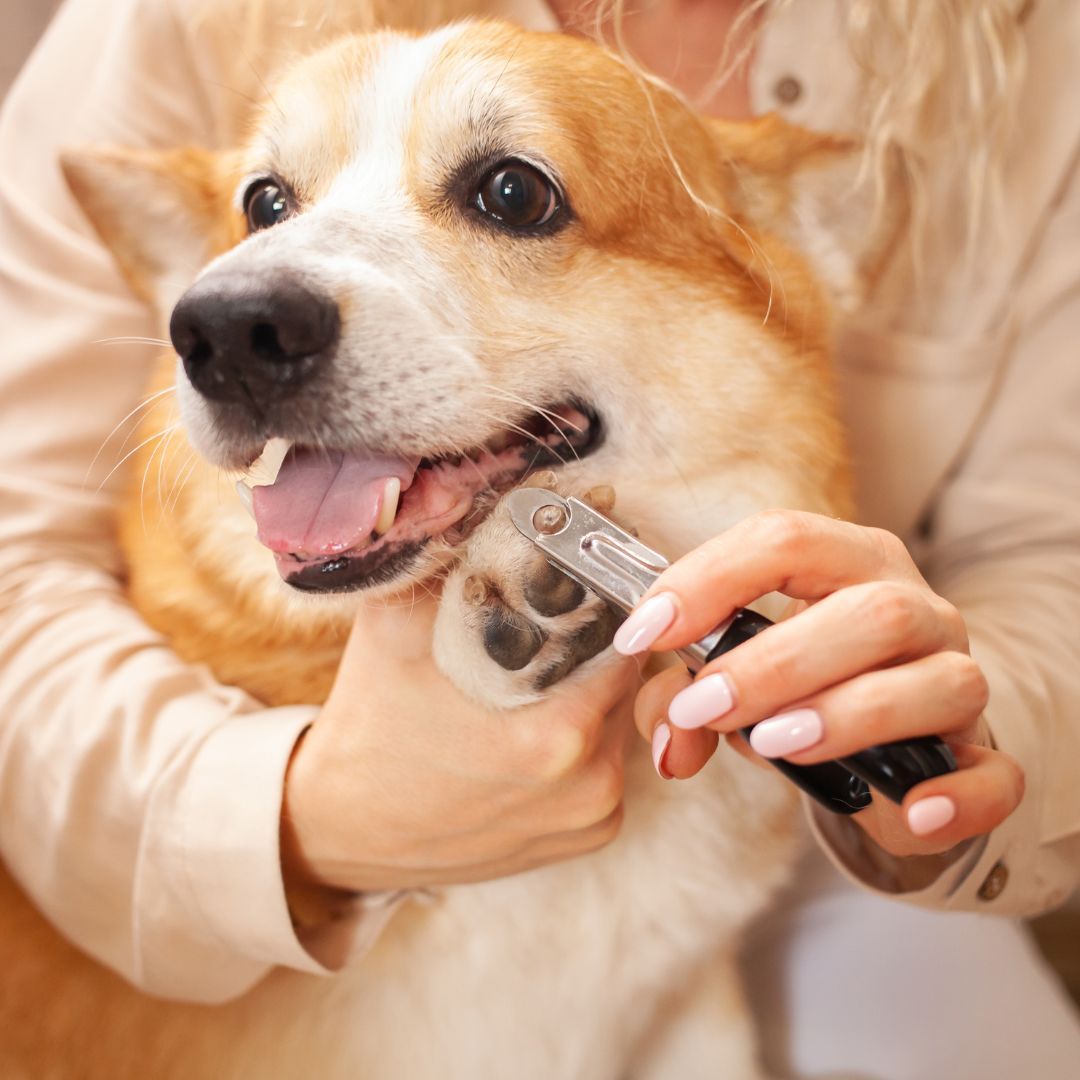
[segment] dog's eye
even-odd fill
[[[291,204],[288,195],[278,183],[271,179],[265,178],[256,181],[249,186],[243,198],[243,205],[249,229],[252,232],[268,228],[278,223],[291,212]]]
[[[520,161],[512,160],[500,164],[485,176],[476,193],[473,204],[479,211],[494,218],[504,225],[518,229],[535,227],[548,223],[561,208],[561,200],[552,182],[534,167]]]

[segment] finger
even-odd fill
[[[513,746],[513,756],[523,777],[539,779],[548,784],[561,779],[573,783],[598,753],[605,753],[615,739],[622,743],[632,718],[633,696],[637,683],[637,664],[631,659],[611,657],[597,664],[597,670],[570,677],[551,690],[543,700],[512,711],[496,714],[492,731],[505,731],[505,737],[492,740],[497,759],[505,763],[508,744]]]
[[[952,745],[959,771],[923,782],[908,792],[901,807],[896,807],[875,796],[875,804],[882,804],[875,815],[857,814],[856,818],[881,847],[897,856],[943,853],[962,841],[994,831],[1016,808],[1024,795],[1024,774],[1019,765],[1005,753],[985,747],[962,743]]]
[[[702,668],[694,684],[671,703],[670,716],[677,727],[692,728],[708,724],[724,732],[764,720],[785,708],[872,669],[934,652],[949,646],[947,627],[939,620],[926,592],[911,585],[877,581],[842,589],[795,616],[764,631]]]
[[[697,774],[714,754],[719,741],[718,734],[708,729],[701,729],[694,731],[682,731],[663,721],[657,727],[652,740],[653,763],[658,774],[665,779],[687,779]]]
[[[492,859],[463,864],[453,864],[445,867],[395,868],[390,872],[365,873],[362,877],[363,888],[367,890],[466,884],[502,878],[596,851],[614,840],[622,825],[624,811],[621,803],[603,820],[590,825],[586,828],[554,833],[516,846],[508,854]]]
[[[748,742],[736,731],[723,736],[729,748],[737,753],[751,763],[761,768],[766,769],[770,768],[770,762],[755,752]]]
[[[690,684],[691,676],[682,665],[678,664],[663,670],[647,682],[638,692],[634,707],[635,723],[641,736],[651,743],[654,767],[660,776],[666,779],[686,779],[700,771],[716,749],[718,737],[714,732],[704,730],[688,732],[672,727],[667,721],[667,706],[676,693]]]
[[[634,710],[634,718],[639,734],[648,741],[651,739],[656,726],[667,718],[669,705],[673,697],[692,683],[692,677],[683,665],[677,664],[666,668],[651,678],[639,689],[635,699]]]
[[[556,832],[575,833],[589,829],[609,818],[621,804],[624,793],[624,767],[626,730],[607,724],[594,754],[561,783],[541,792],[539,800],[532,804],[529,822],[544,821],[550,835]]]
[[[438,608],[438,598],[425,588],[414,588],[410,595],[402,599],[394,598],[379,603],[371,602],[364,605],[352,625],[346,652],[347,661],[356,665],[384,667],[430,657],[434,623]]]
[[[903,544],[892,534],[815,514],[792,511],[768,511],[751,516],[673,563],[652,585],[644,602],[663,593],[673,598],[674,610],[660,602],[652,607],[651,648],[676,649],[703,637],[735,610],[773,591],[812,602],[853,584],[877,580],[893,580],[924,584]],[[634,636],[633,615],[620,632],[624,646]]]
[[[938,652],[908,663],[857,676],[755,725],[750,737],[752,748],[766,758],[784,758],[796,764],[812,764],[856,753],[869,747],[922,736],[949,735],[965,741],[973,736],[978,720],[987,703],[988,687],[980,667],[966,653]]]
[[[532,865],[543,865],[596,851],[614,840],[621,828],[624,818],[624,806],[620,802],[607,817],[584,828],[571,830],[542,837],[527,845],[524,852]]]
[[[563,712],[566,716],[590,727],[601,724],[606,716],[635,685],[638,679],[638,664],[632,659],[610,653],[589,668],[572,674],[549,691],[542,702],[524,707],[523,714]]]

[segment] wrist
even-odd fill
[[[334,917],[343,905],[355,897],[355,890],[335,881],[330,861],[320,855],[318,843],[327,836],[327,829],[320,826],[320,816],[324,810],[326,785],[312,784],[309,766],[313,748],[308,739],[310,728],[303,732],[294,747],[286,769],[279,828],[280,863],[289,910],[295,926],[310,926]]]

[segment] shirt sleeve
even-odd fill
[[[1080,788],[1075,770],[1080,759],[1080,456],[1080,185],[1072,169],[1012,296],[1014,339],[992,401],[962,462],[938,498],[923,567],[931,586],[957,606],[968,624],[972,653],[989,680],[991,694],[986,716],[995,746],[1013,756],[1025,770],[1026,792],[1018,809],[994,833],[965,845],[927,887],[907,889],[882,861],[869,858],[859,830],[811,810],[811,825],[827,853],[854,880],[924,906],[1029,916],[1062,903],[1080,881]]]
[[[0,850],[11,873],[65,936],[148,992],[207,1003],[243,993],[275,963],[319,973],[317,929],[300,941],[291,924],[280,871],[278,830],[284,773],[292,748],[315,708],[266,709],[242,692],[218,685],[207,670],[185,664],[140,619],[125,599],[113,520],[124,477],[122,438],[133,422],[157,348],[139,341],[159,332],[152,315],[132,296],[62,182],[56,156],[67,145],[93,143],[159,146],[214,142],[222,121],[208,94],[209,80],[194,69],[181,0],[69,0],[11,91],[0,120],[0,432]]]

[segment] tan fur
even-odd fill
[[[400,149],[411,188],[401,195],[423,227],[423,252],[448,280],[475,336],[475,353],[491,383],[510,387],[536,364],[535,341],[567,372],[603,365],[611,408],[630,433],[607,454],[564,470],[573,485],[614,484],[621,516],[661,549],[677,555],[757,507],[782,505],[843,514],[849,510],[847,467],[830,385],[828,304],[801,257],[783,244],[792,170],[836,147],[767,119],[748,128],[705,122],[663,92],[649,90],[668,145],[708,210],[689,197],[652,125],[639,82],[600,50],[581,42],[486,24],[452,39],[420,86]],[[652,976],[678,961],[702,983],[701,1003],[738,1001],[728,961],[703,971],[711,955],[728,955],[735,930],[782,879],[792,848],[790,790],[730,759],[681,791],[658,783],[637,749],[627,767],[627,830],[614,846],[587,860],[488,885],[450,890],[438,905],[401,911],[375,951],[350,975],[325,981],[278,971],[239,1001],[211,1009],[152,1002],[65,945],[6,880],[0,880],[0,936],[8,945],[0,1019],[0,1073],[5,1077],[216,1077],[370,1076],[373,1080],[457,1076],[696,1076],[668,1045],[661,1017],[695,1012],[677,993],[684,976]],[[140,453],[121,527],[135,604],[187,660],[208,662],[219,677],[273,704],[324,700],[356,605],[351,601],[297,603],[286,596],[226,480],[177,434],[167,445],[152,442]],[[176,228],[165,217],[188,206],[204,259],[229,249],[242,235],[232,191],[273,129],[277,168],[308,206],[319,204],[358,153],[357,88],[390,39],[377,36],[344,41],[284,77],[242,152],[218,157],[200,151],[88,154],[67,161],[68,180],[135,287],[160,301],[176,288],[154,236]],[[429,182],[463,85],[489,69],[499,78],[498,93],[516,108],[516,134],[531,129],[566,181],[576,218],[553,255],[507,238],[481,237],[432,196]],[[529,988],[499,989],[499,971],[540,964],[545,954],[588,955],[610,928],[614,955],[580,980],[601,999],[587,1018],[559,1019],[559,992],[535,975],[540,1005],[528,1003]],[[632,882],[667,881],[709,934],[672,945],[656,929],[664,913],[643,908],[607,927],[603,913],[634,902]],[[695,815],[704,875],[725,866],[745,881],[726,898],[686,868],[666,873],[681,815]],[[331,118],[323,141],[280,121],[315,100]],[[752,1044],[744,1026],[732,1028],[728,1077],[750,1077]],[[459,955],[463,925],[503,961],[472,970]],[[527,949],[500,913],[537,910]],[[144,420],[143,438],[176,420],[171,395]],[[491,1041],[490,1073],[467,1064],[477,1051],[475,1022]],[[738,815],[741,797],[754,801],[753,819],[726,833],[714,824]],[[614,1013],[612,980],[639,1002],[633,1015]],[[454,1041],[464,1040],[435,1073],[425,1051]],[[528,296],[507,296],[497,282],[528,277]],[[448,1003],[422,1010],[443,979],[454,988]],[[154,388],[173,382],[175,357],[162,358]],[[428,572],[451,563],[456,553],[444,550]],[[122,191],[100,182],[125,175]]]

